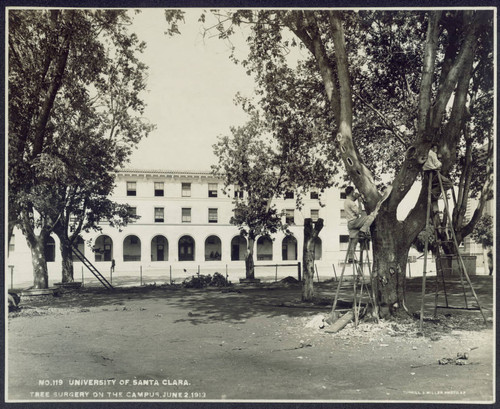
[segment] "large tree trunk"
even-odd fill
[[[63,239],[59,236],[60,242],[60,249],[62,260],[62,283],[69,283],[74,281],[74,272],[72,254],[72,245],[70,241]]]
[[[396,215],[398,206],[411,188],[421,170],[431,144],[441,138],[441,148],[443,156],[443,173],[448,172],[454,163],[464,115],[475,45],[477,41],[476,31],[485,15],[471,11],[463,13],[465,27],[464,38],[458,50],[456,40],[452,38],[446,50],[447,56],[437,91],[435,87],[436,63],[439,47],[440,24],[442,11],[434,10],[429,12],[427,31],[422,63],[422,73],[416,124],[416,138],[414,144],[408,149],[392,183],[392,192],[384,205],[385,209],[377,216],[373,243],[374,257],[374,271],[377,275],[375,289],[382,313],[396,314],[403,303],[403,291],[407,256],[412,241],[425,226],[426,188],[422,189],[419,200],[404,222],[398,222]],[[331,10],[328,14],[331,35],[335,50],[334,59],[329,56],[324,45],[315,12],[296,13],[289,27],[298,37],[314,56],[337,124],[336,140],[349,178],[363,195],[368,213],[372,211],[381,197],[372,174],[361,158],[352,138],[352,94],[350,86],[349,69],[341,14]],[[454,101],[450,115],[452,124],[446,128],[445,136],[439,133],[452,96]]]
[[[54,227],[54,233],[58,236],[60,243],[60,250],[62,262],[61,266],[62,268],[62,283],[69,283],[74,281],[74,271],[72,253],[73,241],[67,236],[65,224],[61,223],[57,223]]]
[[[19,226],[27,241],[29,247],[31,251],[34,282],[34,288],[39,289],[48,288],[48,273],[47,264],[45,256],[45,248],[47,239],[50,233],[43,227],[38,234],[35,232],[34,211],[31,206],[28,206],[20,212],[20,222]]]
[[[247,251],[245,256],[246,278],[246,279],[250,280],[254,280],[255,278],[255,268],[253,256],[255,240],[256,239],[252,237],[248,237],[247,244]]]
[[[314,280],[314,270],[315,248],[315,241],[323,227],[323,219],[318,219],[313,228],[313,223],[311,218],[306,218],[304,221],[304,235],[303,258],[303,275],[304,279],[302,289],[302,301],[309,302],[313,300],[314,294],[313,282]]]
[[[393,223],[379,219],[377,223],[377,229],[383,229],[381,233],[376,233],[373,237],[373,251],[374,257],[372,286],[374,284],[374,293],[381,318],[397,315],[404,303],[407,258],[410,246],[406,244],[406,240],[403,239],[404,232],[398,227],[395,228]]]
[[[45,246],[46,238],[42,235],[40,236],[34,236],[28,239],[27,241],[31,251],[34,280],[33,284],[34,288],[39,289],[43,289],[48,288],[48,274],[47,263],[45,257]]]

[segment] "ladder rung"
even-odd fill
[[[434,307],[436,308],[447,309],[470,310],[471,311],[481,310],[480,309],[479,307],[465,307],[447,306],[442,306],[438,305]]]

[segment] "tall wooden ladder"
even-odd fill
[[[353,272],[353,298],[352,311],[355,327],[357,327],[362,308],[363,293],[365,286],[369,297],[369,302],[375,309],[374,296],[372,293],[374,286],[372,285],[368,288],[363,271],[364,253],[366,253],[367,262],[371,285],[372,277],[369,255],[369,238],[363,236],[359,236],[359,232],[353,232],[356,236],[350,237],[345,259],[339,278],[330,316],[334,322],[337,318],[339,310],[336,310],[345,271],[348,263],[352,258]],[[356,246],[359,241],[360,246],[359,261],[356,255]],[[363,310],[366,311],[367,303]]]
[[[459,251],[459,246],[453,226],[451,214],[447,194],[443,186],[442,176],[439,171],[434,171],[429,174],[428,196],[426,218],[424,256],[424,268],[422,282],[422,299],[420,315],[420,329],[422,332],[425,298],[425,294],[429,233],[429,227],[432,223],[435,241],[436,283],[434,313],[435,317],[439,308],[444,309],[476,310],[480,311],[485,323],[487,322],[486,318],[474,289],[461,254]],[[464,299],[464,304],[461,306],[451,306],[448,299],[448,295],[446,278],[452,276],[454,265],[453,261],[457,261],[460,281]],[[440,218],[439,213],[432,210],[432,184],[434,178],[437,178],[441,195],[442,195],[445,208],[443,219]],[[471,306],[467,297],[467,292],[470,292],[475,300],[476,306]],[[445,254],[442,247],[446,245],[451,246],[453,250],[452,254]],[[441,293],[444,295],[444,305],[439,305],[438,300]],[[456,197],[452,188],[451,193],[455,207],[456,205]]]
[[[78,248],[74,247],[72,249],[73,253],[89,270],[98,280],[105,288],[109,289],[114,290],[114,288],[108,281],[97,269],[85,256],[83,253],[78,250]]]

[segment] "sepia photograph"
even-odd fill
[[[74,403],[87,407],[99,402],[203,405],[213,403],[319,404],[323,403],[490,404],[496,403],[496,241],[497,7],[456,7],[220,7],[202,7],[29,7],[9,6],[4,9],[5,70],[4,333],[4,400],[6,404]]]

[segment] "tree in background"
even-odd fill
[[[109,197],[114,187],[114,171],[117,165],[114,144],[112,140],[95,135],[90,128],[81,138],[75,137],[69,139],[65,159],[70,165],[59,164],[65,172],[55,173],[51,177],[57,197],[46,212],[53,212],[53,216],[57,221],[53,230],[59,239],[62,264],[62,283],[73,282],[73,249],[81,238],[81,232],[98,231],[102,230],[102,222],[108,223],[112,227],[122,228],[139,217],[131,214],[129,205],[112,202]],[[54,147],[53,156],[57,158],[60,145]]]
[[[304,221],[304,232],[303,255],[303,270],[304,274],[302,294],[302,301],[307,302],[313,301],[314,297],[314,271],[315,247],[316,241],[324,225],[324,221],[321,217],[314,223],[311,218],[306,218]]]
[[[486,250],[487,262],[490,276],[493,272],[493,251],[492,251],[494,242],[493,237],[493,233],[494,229],[493,224],[493,218],[489,215],[485,215],[477,222],[471,235],[472,239],[477,243],[481,244],[483,248],[483,251]]]
[[[35,288],[46,288],[48,284],[47,266],[44,255],[45,242],[55,228],[60,236],[72,217],[79,218],[81,228],[90,228],[102,219],[121,215],[124,211],[120,206],[113,208],[96,199],[112,192],[113,184],[105,174],[124,163],[132,148],[151,128],[141,117],[144,107],[140,94],[145,88],[144,76],[146,68],[135,56],[145,47],[133,34],[126,32],[130,19],[124,10],[9,10],[8,56],[9,60],[9,201],[9,235],[16,224],[21,229],[32,252]],[[72,275],[66,271],[64,280]],[[95,187],[103,177],[102,185]],[[97,158],[106,162],[98,163]]]
[[[324,158],[336,159],[343,164],[348,178],[363,195],[368,212],[372,211],[381,197],[380,189],[383,176],[391,179],[392,191],[380,210],[372,228],[374,263],[375,291],[382,315],[397,315],[404,301],[405,271],[409,248],[425,225],[428,176],[424,176],[419,198],[404,220],[398,220],[396,210],[415,182],[422,179],[422,166],[433,143],[438,143],[445,174],[464,174],[463,162],[459,159],[480,118],[487,134],[475,133],[477,144],[483,144],[492,127],[492,111],[478,109],[480,105],[487,108],[492,106],[491,86],[493,53],[492,40],[493,14],[491,10],[448,10],[402,11],[276,10],[261,10],[213,11],[218,21],[214,26],[222,40],[229,41],[239,26],[247,29],[248,56],[240,61],[232,54],[233,61],[244,66],[256,79],[258,104],[275,124],[290,124],[275,134],[278,141],[290,129],[289,149],[300,149],[302,130],[312,129],[318,136],[318,150]],[[484,172],[480,202],[484,201],[491,189],[492,167]],[[298,50],[303,53],[294,64],[290,64],[291,50]]]
[[[253,253],[256,238],[260,236],[270,236],[280,230],[290,234],[287,225],[282,221],[284,214],[279,212],[274,201],[285,196],[288,191],[296,192],[296,206],[301,208],[303,195],[312,186],[323,189],[332,183],[328,170],[322,168],[322,164],[310,152],[302,151],[303,155],[289,147],[284,140],[277,141],[274,135],[277,129],[267,122],[261,119],[257,110],[250,106],[244,104],[251,119],[244,126],[232,129],[232,136],[219,137],[219,141],[213,148],[219,164],[212,166],[213,173],[224,178],[224,187],[226,194],[229,188],[235,187],[234,214],[230,222],[238,227],[241,233],[247,240],[247,249],[245,261],[247,279],[255,279]]]

